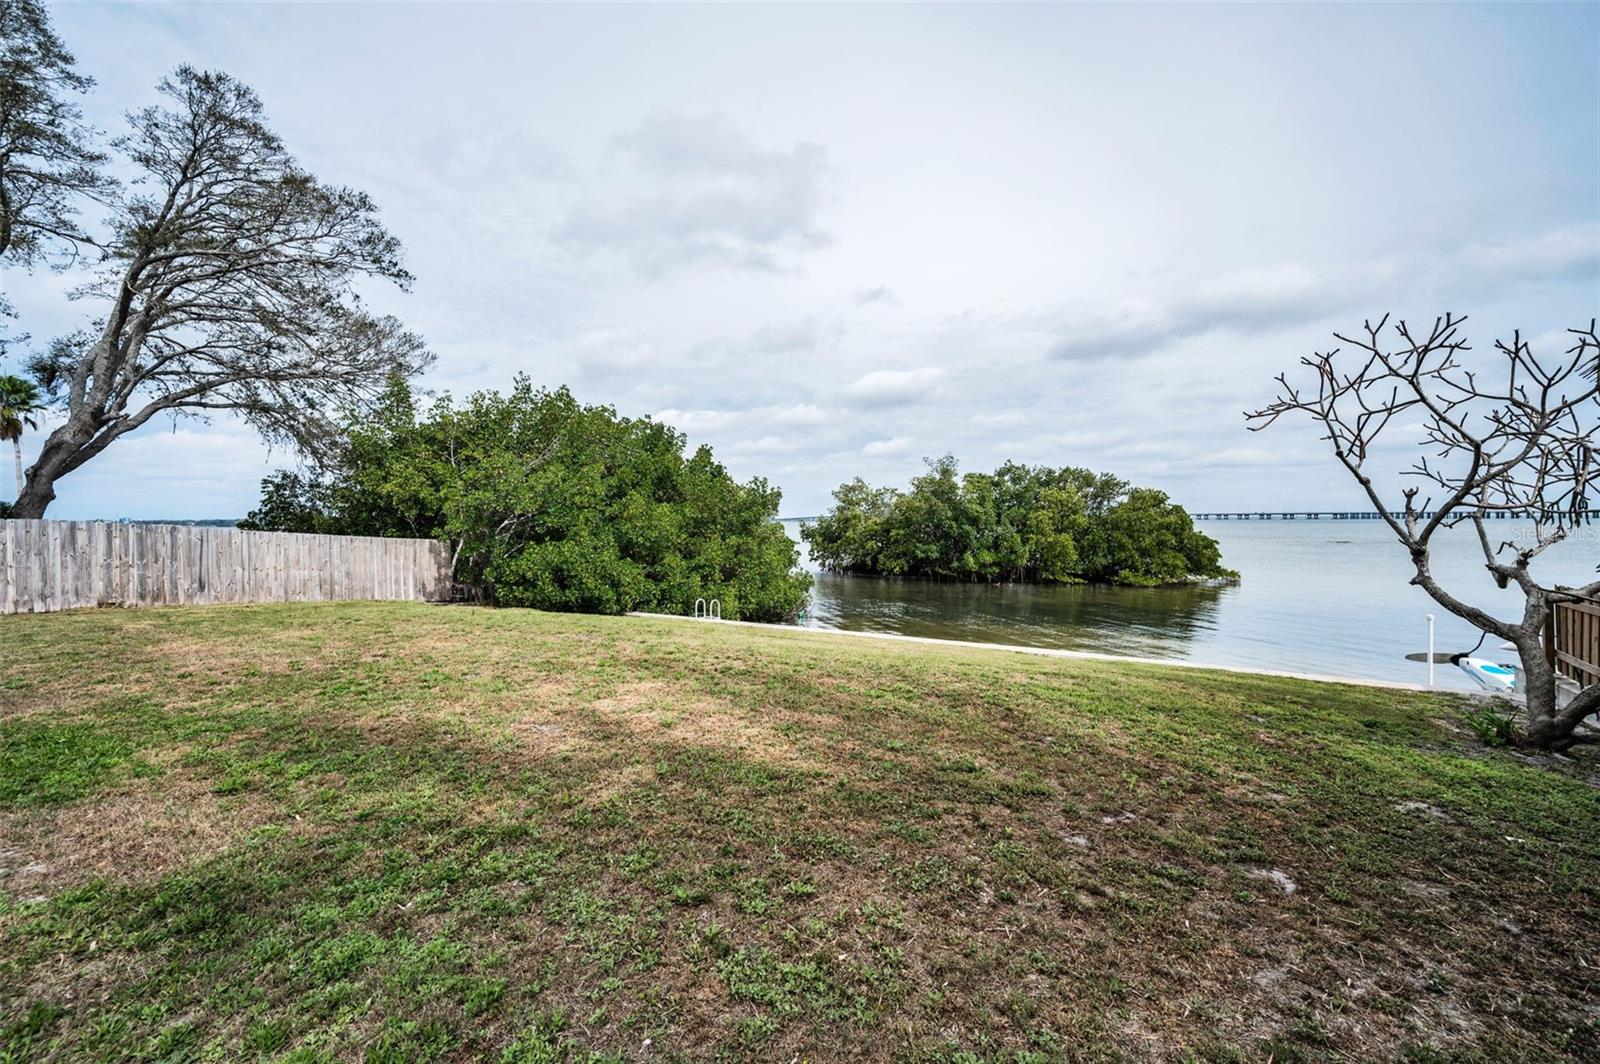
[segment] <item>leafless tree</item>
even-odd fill
[[[1401,321],[1390,327],[1387,316],[1353,336],[1335,335],[1352,352],[1346,357],[1338,348],[1300,360],[1315,377],[1315,389],[1297,387],[1281,374],[1277,401],[1246,416],[1253,430],[1264,429],[1286,414],[1307,414],[1412,558],[1413,580],[1445,609],[1515,646],[1520,659],[1519,685],[1527,701],[1519,735],[1531,745],[1556,750],[1572,744],[1577,724],[1600,709],[1600,683],[1588,686],[1559,706],[1557,676],[1547,658],[1542,636],[1554,605],[1600,599],[1600,580],[1578,588],[1540,583],[1530,571],[1535,558],[1591,520],[1600,464],[1600,344],[1594,324],[1570,331],[1573,340],[1563,356],[1540,360],[1520,334],[1497,344],[1492,383],[1462,362],[1462,354],[1470,349],[1460,330],[1465,318],[1445,315],[1423,333]],[[1439,530],[1465,524],[1474,527],[1488,574],[1501,587],[1515,585],[1524,594],[1521,618],[1507,621],[1465,602],[1439,584],[1431,569],[1432,545]],[[1399,508],[1386,499],[1366,467],[1379,442],[1420,423],[1422,456],[1406,473],[1420,482],[1403,490]],[[1497,544],[1486,518],[1507,513],[1532,522],[1532,536]]]
[[[65,405],[66,421],[48,436],[13,509],[16,517],[40,517],[54,496],[55,483],[160,413],[199,415],[225,410],[241,416],[268,438],[313,447],[333,415],[369,404],[393,374],[411,375],[432,357],[395,319],[367,312],[355,287],[362,278],[382,278],[408,288],[399,242],[383,228],[367,195],[322,183],[297,165],[263,120],[261,103],[250,89],[224,74],[181,68],[158,86],[167,102],[130,115],[131,132],[115,145],[139,171],[138,192],[118,203],[99,276],[80,295],[97,301],[102,312],[85,331],[59,340],[29,365],[39,382]]]

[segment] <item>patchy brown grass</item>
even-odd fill
[[[141,780],[121,790],[71,804],[0,810],[0,892],[19,898],[36,898],[96,880],[119,884],[144,884],[220,853],[260,826],[284,820],[283,809],[259,795],[217,796],[211,781],[173,773],[167,778]]]
[[[655,681],[627,684],[618,694],[594,701],[590,707],[601,743],[628,743],[635,740],[654,745],[671,745],[714,750],[732,757],[747,758],[776,765],[821,769],[820,763],[778,731],[776,720],[756,720],[750,711],[722,698],[706,697],[677,684]],[[793,724],[793,715],[779,718]]]
[[[745,629],[471,609],[348,604],[97,613],[0,621],[0,1011],[0,1050],[18,1058],[585,1059],[596,1053],[629,1059],[1172,1060],[1583,1060],[1600,1053],[1600,933],[1588,915],[1600,894],[1600,799],[1592,760],[1531,764],[1466,741],[1449,699],[1259,678],[814,638]]]

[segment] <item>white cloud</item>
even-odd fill
[[[752,440],[739,441],[727,446],[726,450],[732,454],[753,455],[787,453],[800,449],[804,444],[804,440],[790,436],[776,436],[771,435]]]
[[[875,304],[898,304],[900,300],[892,289],[885,285],[878,285],[860,289],[853,294],[853,301],[860,306]]]
[[[851,400],[864,406],[887,406],[908,404],[927,398],[932,394],[946,374],[945,370],[934,367],[925,367],[912,370],[876,370],[859,377],[845,389],[845,395]]]
[[[837,421],[840,415],[809,403],[800,403],[789,406],[757,412],[759,416],[773,424],[797,427],[816,426],[828,424]]]
[[[1000,413],[981,413],[972,415],[972,420],[975,424],[989,428],[1016,427],[1027,423],[1029,419],[1025,413],[1018,411],[1007,411]]]
[[[1196,279],[1165,300],[1130,298],[1111,308],[1081,307],[1067,311],[1048,352],[1050,358],[1073,361],[1150,356],[1185,340],[1217,334],[1267,334],[1303,327],[1347,313],[1378,316],[1395,303],[1397,294],[1437,300],[1441,309],[1462,299],[1496,295],[1520,285],[1587,279],[1600,282],[1600,223],[1562,228],[1512,241],[1423,248],[1415,253],[1374,258],[1359,262],[1330,261],[1319,270],[1295,263],[1238,271],[1212,280]]]
[[[779,354],[812,351],[817,348],[831,330],[815,317],[807,317],[792,322],[763,327],[750,334],[740,346],[746,354]]]
[[[698,115],[660,114],[614,139],[605,170],[555,229],[559,240],[582,247],[619,253],[644,274],[659,276],[699,262],[745,270],[774,271],[793,269],[801,255],[827,245],[832,238],[819,225],[824,180],[829,171],[825,148],[803,142],[786,149],[762,149],[724,114]]]
[[[1563,228],[1528,238],[1494,243],[1477,243],[1466,248],[1461,255],[1463,271],[1475,274],[1482,283],[1491,284],[1522,280],[1535,281],[1567,277],[1591,277],[1600,272],[1600,222]]]
[[[692,434],[702,434],[719,432],[746,422],[749,414],[744,411],[720,410],[699,410],[668,408],[656,412],[652,417],[657,421],[671,426],[680,432]]]
[[[903,436],[888,439],[877,440],[867,443],[861,450],[861,456],[866,457],[882,457],[903,455],[909,453],[916,446],[911,438]]]
[[[1329,311],[1330,303],[1344,302],[1338,286],[1302,265],[1289,264],[1270,268],[1243,271],[1211,281],[1202,281],[1168,301],[1128,300],[1107,312],[1083,311],[1069,314],[1049,354],[1053,358],[1075,360],[1150,355],[1177,341],[1224,330],[1272,329],[1313,320]]]
[[[594,376],[636,372],[649,366],[657,356],[653,345],[646,339],[628,330],[616,329],[599,329],[582,334],[573,345],[573,352],[579,372],[587,376]]]
[[[698,435],[710,435],[751,426],[771,426],[797,428],[817,427],[837,422],[842,415],[809,403],[737,409],[663,409],[653,415],[656,421],[671,425],[681,432]]]

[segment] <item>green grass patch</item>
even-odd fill
[[[1599,1000],[1600,768],[1591,752],[1539,763],[1479,742],[1462,699],[1260,677],[826,638],[774,630],[400,604],[305,605],[93,612],[0,619],[0,1060],[832,1060],[871,1055],[908,1061],[1207,1060],[1587,1060],[1600,1054],[1593,1000]]]
[[[127,775],[151,772],[150,767],[136,758],[134,747],[124,739],[90,723],[59,723],[29,719],[6,725],[0,737],[0,804],[34,805],[64,802],[84,797]]]

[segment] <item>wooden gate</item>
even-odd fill
[[[1556,671],[1584,686],[1600,683],[1600,605],[1588,603],[1563,603],[1553,607],[1546,635],[1546,652]]]

